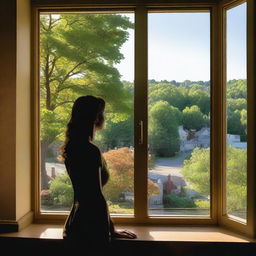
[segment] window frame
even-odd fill
[[[249,0],[233,0],[231,1],[223,1],[221,7],[221,26],[222,40],[221,44],[222,58],[222,81],[223,89],[222,87],[223,95],[222,100],[223,104],[222,111],[223,118],[222,131],[222,143],[221,143],[223,152],[222,157],[222,163],[221,188],[222,194],[220,212],[220,224],[230,228],[232,228],[242,233],[248,234],[252,236],[254,234],[255,218],[255,198],[252,196],[256,194],[250,193],[250,191],[255,191],[255,173],[255,161],[253,156],[255,151],[255,147],[252,142],[254,141],[255,133],[253,129],[255,120],[255,111],[252,106],[254,101],[255,93],[253,87],[254,73],[249,69],[250,65],[256,60],[249,54],[254,51],[254,49],[250,32],[252,33],[252,13],[250,16],[248,10],[254,6],[253,2]],[[226,108],[227,104],[226,99],[226,77],[227,69],[226,71],[227,63],[226,51],[227,43],[227,11],[244,3],[247,3],[247,75],[247,145],[247,217],[245,222],[242,221],[234,216],[230,216],[227,212],[226,207],[226,141],[227,127]]]
[[[39,102],[40,91],[39,84],[39,16],[41,12],[57,12],[104,11],[108,12],[117,11],[134,11],[135,19],[135,81],[134,88],[135,92],[134,101],[134,108],[140,111],[135,111],[134,124],[135,156],[135,169],[141,169],[141,172],[135,171],[134,186],[135,199],[134,208],[134,217],[123,216],[113,216],[114,222],[119,224],[159,224],[170,225],[174,224],[189,225],[213,225],[220,224],[251,235],[255,233],[255,224],[256,200],[252,196],[248,197],[248,216],[246,225],[242,225],[228,218],[223,213],[224,199],[224,179],[223,175],[225,170],[224,166],[225,154],[224,140],[225,128],[225,96],[224,92],[225,88],[225,52],[224,41],[225,29],[224,31],[225,20],[224,9],[231,4],[225,1],[218,3],[206,3],[203,1],[193,3],[186,1],[187,3],[147,4],[134,5],[134,3],[116,6],[116,3],[108,5],[81,5],[71,6],[64,3],[57,6],[44,6],[43,1],[37,1],[32,10],[33,27],[32,32],[33,39],[32,60],[33,67],[32,106],[33,111],[32,116],[32,166],[34,171],[32,175],[33,180],[32,187],[32,208],[34,211],[34,219],[36,223],[64,223],[68,213],[40,213],[40,195],[39,191],[40,177],[40,148],[39,137],[40,133],[39,118],[40,111]],[[143,133],[147,134],[147,47],[145,47],[147,40],[147,13],[150,11],[210,11],[211,49],[211,117],[211,171],[210,175],[211,185],[211,204],[209,217],[175,217],[169,216],[153,217],[147,215],[147,177],[148,173],[147,164],[147,136],[143,138],[145,143],[141,144],[138,143],[140,131],[139,122],[143,120]],[[251,106],[254,100],[256,93],[252,86],[255,81],[255,76],[253,72],[254,64],[248,73],[248,140],[255,141],[255,133],[253,129],[256,125],[255,110]],[[255,147],[252,143],[248,143],[248,191],[255,192],[255,172],[254,167],[256,163],[254,159]],[[254,20],[253,11],[251,11],[250,18],[250,23],[248,29],[252,32],[254,28],[253,24]],[[248,41],[248,51],[254,51],[253,36]],[[247,63],[254,63],[255,59],[254,57],[247,54]],[[247,0],[247,4],[254,8],[255,4],[251,0]],[[236,0],[231,2],[234,4],[242,0]]]

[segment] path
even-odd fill
[[[63,173],[67,172],[66,171],[66,169],[64,164],[51,162],[46,162],[46,169],[47,175],[51,177],[52,175],[52,169],[54,166],[55,170],[55,175]]]
[[[178,156],[171,158],[161,158],[156,161],[155,166],[152,170],[148,171],[152,174],[155,175],[160,175],[167,176],[170,174],[174,176],[177,176],[182,177],[180,170],[183,168],[184,164],[184,160],[189,153],[181,152]]]
[[[157,175],[163,176],[167,176],[170,174],[173,176],[177,176],[182,177],[180,171],[183,167],[185,157],[189,154],[184,152],[183,152],[178,155],[178,156],[171,158],[161,158],[156,161],[155,166],[152,170],[149,170],[150,175],[154,175],[159,176]],[[47,173],[50,177],[51,175],[52,169],[54,166],[55,170],[55,174],[57,175],[58,174],[65,173],[66,169],[64,164],[51,162],[46,162],[46,167]]]

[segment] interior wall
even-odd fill
[[[31,35],[30,21],[31,15],[30,4],[30,0],[17,0],[17,42],[16,55],[17,59],[16,66],[17,70],[16,77],[16,150],[16,218],[17,220],[24,216],[28,212],[30,211],[31,203],[31,128],[31,116],[30,112],[31,104],[30,106],[31,93],[30,82],[31,78],[30,69],[31,69],[30,64],[31,57],[30,55],[31,43],[30,33]]]
[[[30,113],[31,109],[30,88],[30,22],[30,0],[10,0],[1,2],[0,15],[0,29],[1,33],[0,48],[0,68],[1,72],[0,79],[0,171],[0,223],[8,224],[17,223],[19,219],[29,212],[31,208],[30,196],[31,192],[31,169],[30,165],[31,159],[31,147],[30,138],[31,128]]]
[[[9,0],[7,1],[2,1],[0,11],[0,29],[1,33],[0,48],[0,71],[1,69],[0,81],[0,158],[0,220],[15,220],[16,216],[15,207],[15,168],[16,164],[15,153],[16,127],[16,50],[16,0]]]

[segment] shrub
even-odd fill
[[[42,190],[40,194],[41,198],[41,204],[46,206],[50,206],[53,205],[53,198],[52,194],[50,190]]]
[[[205,208],[209,209],[210,207],[210,201],[204,200],[195,200],[196,208],[205,209]]]
[[[193,199],[186,197],[181,197],[174,194],[169,194],[164,196],[164,204],[165,208],[195,208],[196,206],[195,201],[194,203]]]
[[[103,154],[103,156],[106,161],[108,169],[110,175],[110,179],[103,189],[106,199],[112,202],[118,202],[122,201],[120,195],[126,191],[133,192],[134,190],[134,151],[126,147],[117,149],[108,151]],[[159,186],[148,179],[148,191],[149,195],[158,194],[159,192]]]
[[[67,173],[62,173],[64,174],[58,174],[55,179],[50,182],[50,189],[53,199],[54,204],[57,205],[66,206],[70,206],[73,202],[73,190],[72,186],[71,181]]]

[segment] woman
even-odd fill
[[[67,126],[66,137],[66,141],[63,150],[63,155],[66,168],[72,182],[74,193],[74,201],[72,209],[65,223],[63,237],[76,246],[86,246],[91,247],[96,250],[97,248],[108,247],[112,238],[136,238],[135,234],[125,230],[120,232],[116,231],[109,215],[107,204],[102,192],[102,187],[107,183],[108,177],[108,172],[103,158],[98,147],[92,143],[94,138],[95,132],[103,128],[105,103],[103,99],[92,96],[82,96],[77,99],[73,106],[70,120]]]

